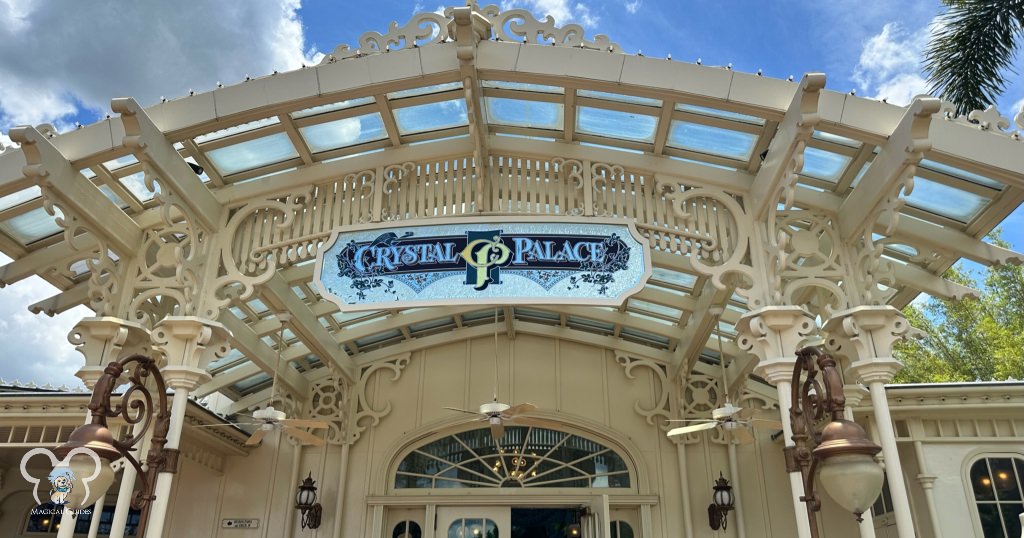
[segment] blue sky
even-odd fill
[[[342,42],[355,46],[361,33],[372,30],[384,32],[393,20],[404,26],[414,12],[439,10],[442,2],[385,0],[366,2],[274,0],[199,0],[183,3],[143,0],[127,3],[114,0],[39,2],[0,0],[0,41],[8,46],[0,58],[0,144],[8,143],[7,131],[18,124],[52,123],[61,131],[94,122],[108,112],[111,97],[132,96],[144,104],[239,81],[247,75],[259,75],[312,63]],[[919,62],[933,20],[944,10],[938,0],[702,0],[680,1],[503,0],[502,8],[523,7],[540,16],[551,14],[558,23],[575,22],[584,25],[588,35],[604,33],[628,52],[692,62],[700,58],[705,65],[733,65],[734,69],[780,78],[821,71],[828,75],[828,88],[903,104],[926,89]],[[34,317],[24,307],[56,292],[47,283],[32,278],[0,292],[0,332],[7,340],[0,354],[0,378],[75,384],[72,373],[82,362],[65,339],[69,328],[88,311],[80,307],[54,319]],[[1011,85],[997,106],[1009,118],[1024,105],[1024,80],[1011,74]],[[1019,210],[1003,225],[1015,250],[1024,250],[1024,211]],[[1016,72],[1024,72],[1024,55],[1017,55]],[[47,357],[54,368],[24,357]]]

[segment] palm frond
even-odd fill
[[[1015,73],[1011,67],[1017,47],[1024,38],[1024,0],[945,0],[950,9],[940,17],[925,53],[924,67],[929,77],[930,91],[955,104],[961,114],[993,104],[1005,89],[1007,73]]]

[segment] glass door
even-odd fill
[[[436,524],[435,538],[510,538],[510,507],[438,507]]]

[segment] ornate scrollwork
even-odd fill
[[[492,30],[499,40],[540,44],[549,44],[615,52],[623,52],[617,43],[611,42],[606,35],[596,35],[592,41],[586,40],[584,28],[577,24],[567,24],[559,28],[554,18],[549,15],[541,22],[525,9],[513,9],[502,12],[497,5],[488,5],[479,12],[492,23]]]
[[[638,415],[642,416],[649,425],[656,426],[666,432],[669,428],[668,420],[673,418],[671,395],[672,385],[669,381],[666,367],[650,359],[633,357],[622,352],[616,351],[616,360],[624,369],[624,373],[628,379],[637,379],[632,370],[638,367],[645,368],[649,370],[656,381],[656,387],[654,391],[654,404],[650,407],[644,407],[639,400],[634,403],[634,410]]]
[[[566,190],[571,189],[578,192],[575,198],[576,204],[572,207],[568,207],[569,200],[563,200],[567,205],[563,210],[564,214],[572,216],[579,216],[584,214],[584,209],[582,203],[583,195],[582,195],[585,184],[584,171],[584,166],[582,162],[574,159],[567,159],[556,157],[551,161],[554,166],[559,178],[566,186]]]
[[[313,383],[310,400],[310,418],[324,421],[328,423],[327,442],[334,445],[343,444],[351,441],[348,430],[351,405],[352,386],[341,377],[331,376],[322,380]]]
[[[404,162],[406,163],[395,164],[387,166],[384,170],[382,192],[383,198],[382,220],[399,220],[405,218],[398,206],[397,196],[399,191],[410,188],[411,181],[415,176],[415,172],[417,168],[416,164],[412,162]]]
[[[448,25],[451,19],[450,10],[444,15],[431,12],[415,14],[405,25],[400,27],[396,21],[391,22],[387,31],[383,34],[375,31],[366,32],[359,37],[359,49],[353,50],[346,44],[338,45],[332,53],[324,57],[321,61],[321,65],[373,53],[378,53],[413,48],[443,42],[449,39]]]
[[[354,414],[350,426],[350,442],[354,443],[368,427],[373,427],[380,423],[381,419],[390,413],[392,407],[390,401],[386,401],[381,408],[374,408],[370,403],[367,393],[368,382],[377,374],[386,371],[392,372],[391,381],[397,381],[405,367],[409,364],[411,356],[407,353],[391,360],[378,362],[363,369],[359,379],[355,386]]]
[[[1021,140],[1021,131],[1010,131],[1011,125],[1011,120],[1001,115],[993,104],[983,110],[979,109],[972,111],[966,115],[956,115],[955,106],[943,101],[941,112],[946,120],[965,125],[984,131],[1006,135],[1015,140]],[[1024,105],[1014,117],[1013,125],[1024,132]]]
[[[711,277],[712,284],[720,290],[730,286],[751,286],[754,281],[752,268],[744,263],[749,247],[749,228],[742,220],[746,215],[739,203],[731,196],[721,191],[705,188],[688,188],[669,182],[659,182],[659,186],[670,203],[675,216],[684,223],[676,233],[687,242],[692,267],[699,273]]]
[[[625,170],[623,166],[597,162],[591,165],[593,200],[592,210],[595,216],[609,216],[607,204],[606,193],[613,189],[621,188],[621,184],[624,180]]]

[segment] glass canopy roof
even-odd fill
[[[591,81],[582,89],[579,79],[566,76],[486,76],[480,82],[480,121],[492,141],[499,136],[620,150],[607,161],[638,154],[664,159],[664,169],[697,163],[741,175],[755,175],[781,120],[779,112],[673,93],[632,89],[618,82]],[[284,171],[310,169],[332,161],[417,145],[441,144],[469,134],[471,113],[458,72],[424,81],[408,80],[392,84],[389,91],[359,88],[330,96],[300,99],[250,114],[242,121],[222,120],[169,135],[181,157],[202,168],[205,187],[215,193],[235,184],[269,182]],[[708,279],[678,264],[656,263],[649,285],[619,308],[500,307],[497,322],[500,327],[515,325],[537,334],[572,333],[593,341],[630,345],[666,361],[685,344],[681,339]],[[318,325],[351,357],[372,359],[376,350],[466,328],[495,324],[493,307],[341,313],[311,287],[312,271],[308,261],[284,268],[283,274],[296,298],[308,307]],[[904,212],[918,219],[977,235],[980,222],[991,229],[990,212],[1008,213],[1006,184],[979,171],[963,169],[947,156],[930,151],[918,168],[913,192],[907,197]],[[879,151],[878,139],[823,123],[808,143],[799,187],[844,197],[855,189]],[[72,164],[111,201],[136,220],[154,207],[156,193],[146,186],[144,165],[123,148]],[[60,242],[60,229],[44,208],[39,187],[23,185],[0,196],[0,232],[5,243],[30,254]],[[233,300],[228,314],[247,324],[261,340],[300,374],[321,368],[327,359],[312,352],[307,341],[289,331],[279,336],[271,302],[259,294],[247,300]],[[272,378],[240,352],[235,351],[209,366],[215,376],[235,380],[219,389],[233,400],[267,389]],[[712,330],[711,338],[732,342],[732,326],[747,308],[735,295],[726,301],[721,326]],[[886,246],[887,254],[907,264],[918,254],[913,248],[893,241]],[[83,283],[89,273],[75,270],[62,289]],[[939,265],[921,265],[930,272],[941,271]]]

